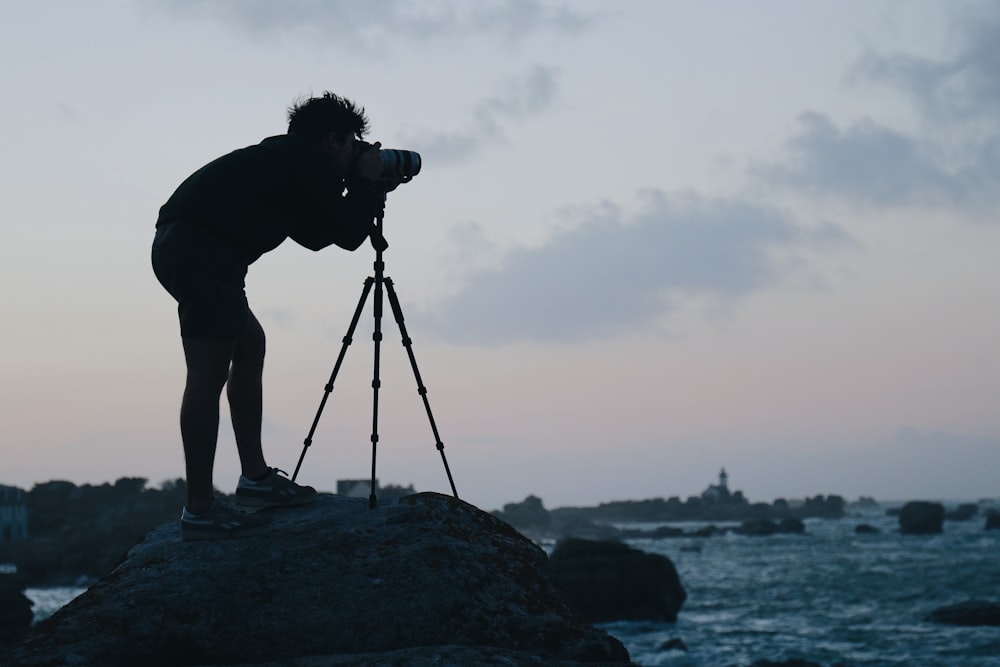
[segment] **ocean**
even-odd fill
[[[667,556],[675,563],[688,596],[675,624],[619,623],[600,626],[626,644],[634,662],[644,666],[709,667],[749,664],[756,660],[808,659],[823,665],[935,667],[1000,667],[1000,627],[957,627],[924,622],[925,615],[937,608],[975,598],[1000,602],[1000,531],[985,531],[982,514],[964,522],[946,521],[943,534],[924,536],[898,534],[898,519],[885,515],[885,507],[850,509],[846,518],[806,520],[806,534],[754,537],[731,534],[720,537],[629,541],[633,547]],[[688,651],[659,649],[671,638],[681,638]],[[877,534],[856,534],[854,528],[863,522],[882,530]],[[690,530],[696,525],[672,524]],[[665,524],[645,524],[646,529]]]
[[[647,667],[720,667],[746,665],[758,660],[807,659],[828,667],[837,664],[853,667],[1000,667],[1000,628],[943,626],[922,620],[936,608],[972,599],[1000,602],[1000,531],[985,531],[983,515],[962,522],[946,521],[944,534],[927,536],[899,535],[897,519],[886,515],[885,507],[849,508],[847,517],[837,520],[807,519],[805,534],[752,537],[732,534],[706,538],[636,539],[627,542],[638,549],[668,556],[676,566],[688,597],[675,624],[619,622],[599,626],[625,643],[635,663]],[[86,589],[62,588],[58,589],[29,589],[26,593],[35,603],[36,620],[49,615]],[[876,534],[855,534],[855,526],[864,522],[881,530]],[[661,648],[674,637],[683,641],[687,651]],[[628,524],[632,528],[652,529],[666,524]],[[689,532],[701,524],[670,523]]]

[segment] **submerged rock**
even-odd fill
[[[795,518],[787,518],[780,521],[777,526],[777,533],[797,534],[801,534],[805,532],[805,524],[801,519]]]
[[[627,652],[618,640],[591,626],[566,606],[549,579],[546,553],[508,525],[466,503],[444,495],[421,493],[369,510],[367,501],[324,495],[313,506],[276,511],[271,531],[258,536],[207,542],[181,543],[177,522],[158,527],[128,553],[121,563],[91,588],[37,627],[0,662],[7,666],[69,664],[107,667],[277,664],[302,667],[314,665],[521,664],[630,664]]]
[[[741,534],[751,536],[768,536],[776,534],[801,534],[805,532],[805,524],[801,519],[790,517],[781,520],[777,522],[769,519],[761,519],[761,518],[744,521],[736,531]]]
[[[964,626],[1000,626],[1000,604],[978,600],[970,600],[964,602],[939,608],[930,613],[925,619],[932,622]]]
[[[664,652],[669,651],[678,651],[687,652],[689,649],[682,639],[674,637],[668,640],[659,647],[659,650]]]
[[[857,524],[854,529],[856,534],[876,534],[881,533],[881,530],[869,524]]]
[[[675,621],[687,595],[680,582],[679,576],[673,563],[665,556],[647,553],[618,542],[568,539],[558,543],[550,558],[553,581],[565,600],[591,622],[605,622],[627,620]]]
[[[769,519],[753,519],[742,522],[737,532],[744,535],[753,536],[769,536],[777,533],[777,524],[773,521]]]

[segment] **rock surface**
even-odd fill
[[[687,595],[681,584],[675,567],[668,557],[656,554],[649,554],[618,542],[568,539],[558,543],[550,558],[553,581],[565,600],[591,622],[605,622],[627,620],[675,621]]]
[[[275,512],[272,530],[258,536],[207,542],[181,543],[177,522],[158,527],[130,551],[120,564],[85,593],[31,631],[0,663],[13,667],[63,664],[113,666],[275,665],[309,667],[316,665],[527,665],[630,664],[627,652],[618,640],[593,627],[568,608],[551,584],[545,552],[506,524],[468,504],[444,495],[421,493],[369,511],[367,501],[324,495],[312,506]]]
[[[28,632],[33,618],[32,603],[24,594],[22,585],[18,577],[13,574],[0,573],[0,645],[11,643],[20,638]]]
[[[906,503],[902,508],[899,515],[899,522],[900,532],[906,534],[933,534],[942,532],[945,515],[945,510],[942,504],[933,502],[919,501],[912,501]]]

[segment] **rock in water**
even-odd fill
[[[650,554],[615,541],[594,541],[571,538],[559,542],[552,554],[551,563],[554,582],[566,601],[592,623],[625,620],[648,620],[674,622],[686,598],[686,592],[681,585],[677,571],[670,559],[658,554]]]
[[[258,536],[207,542],[181,542],[177,522],[158,527],[128,553],[122,562],[90,589],[36,628],[0,662],[5,665],[171,666],[265,664],[381,664],[379,655],[400,657],[402,664],[440,663],[441,656],[460,655],[467,664],[629,664],[628,653],[618,640],[591,626],[566,606],[549,580],[546,553],[507,524],[465,502],[438,494],[421,493],[369,510],[367,500],[324,495],[309,507],[275,511],[271,531]],[[352,654],[362,662],[349,662]]]
[[[906,534],[930,534],[941,533],[945,516],[945,511],[943,505],[939,503],[922,501],[911,501],[904,505],[899,516],[899,522],[900,532]]]
[[[939,608],[930,613],[925,620],[939,623],[964,626],[1000,626],[1000,604],[993,602],[981,600],[969,600],[964,602]]]

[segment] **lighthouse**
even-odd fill
[[[719,488],[724,492],[728,492],[728,476],[723,466],[723,468],[720,470],[719,477]]]

